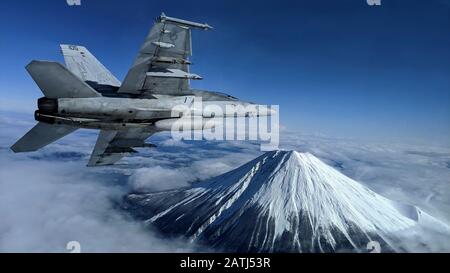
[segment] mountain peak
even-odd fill
[[[377,194],[361,184],[335,170],[310,153],[300,153],[296,151],[275,151],[269,152],[234,170],[204,182],[197,183],[192,188],[155,193],[129,195],[126,199],[127,208],[137,217],[155,225],[164,232],[188,237],[228,251],[289,252],[300,252],[359,251],[370,241],[376,240],[384,243],[385,248],[392,249],[384,238],[388,234],[414,226],[421,212],[414,207],[398,204]]]

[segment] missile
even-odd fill
[[[158,18],[157,20],[162,23],[167,22],[178,24],[183,26],[190,27],[199,28],[205,30],[210,30],[214,28],[205,23],[203,24],[176,18],[166,16],[163,12]]]

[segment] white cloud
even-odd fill
[[[109,180],[107,175],[99,175],[93,172],[81,170],[85,167],[79,162],[53,162],[22,159],[17,161],[10,156],[2,157],[0,173],[1,180],[0,187],[0,213],[2,220],[0,224],[0,252],[64,252],[66,243],[70,241],[79,241],[86,252],[107,251],[115,252],[130,251],[156,251],[160,252],[185,251],[193,250],[194,246],[186,242],[157,239],[153,233],[146,230],[138,224],[128,220],[114,206],[113,200],[120,200],[124,190],[114,182],[117,178]]]
[[[83,252],[179,252],[196,251],[196,246],[182,239],[164,239],[155,232],[130,219],[116,206],[128,189],[128,177],[119,169],[113,172],[109,169],[95,169],[85,167],[90,152],[95,141],[95,134],[83,132],[72,135],[53,145],[38,152],[26,154],[13,154],[8,147],[23,133],[33,125],[14,121],[15,117],[10,117],[6,123],[2,118],[0,126],[2,133],[0,137],[0,219],[0,252],[66,252],[66,244],[70,241],[80,241]],[[3,130],[5,127],[12,130]]]
[[[36,153],[14,154],[7,149],[34,124],[32,117],[7,114],[0,117],[0,220],[0,252],[20,251],[25,252],[64,252],[67,241],[79,240],[84,251],[144,251],[149,252],[196,251],[198,247],[180,239],[174,240],[164,239],[155,231],[151,231],[125,216],[115,205],[128,191],[147,190],[160,190],[186,186],[198,180],[203,180],[236,168],[261,154],[258,143],[238,142],[175,142],[169,139],[167,134],[156,134],[151,140],[160,146],[156,149],[140,150],[140,154],[124,159],[119,166],[100,168],[85,168],[86,164],[96,140],[96,132],[82,130]],[[310,152],[349,176],[364,183],[377,192],[391,199],[416,205],[432,215],[450,222],[450,149],[446,147],[433,147],[388,143],[362,143],[355,140],[334,139],[324,136],[309,136],[283,131],[281,148]],[[437,235],[436,248],[430,248],[431,251],[439,251],[437,241],[443,240]],[[443,243],[439,247],[450,249],[449,243]],[[412,239],[408,244],[412,248],[417,240]]]
[[[185,168],[177,169],[172,169],[164,168],[160,166],[154,167],[142,168],[135,171],[131,176],[129,181],[134,191],[160,191],[182,187],[186,187],[190,185],[188,182],[191,182],[195,180],[195,176]]]

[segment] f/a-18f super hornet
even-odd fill
[[[190,89],[190,80],[201,80],[200,76],[189,72],[189,57],[192,53],[191,42],[191,29],[212,30],[210,25],[169,17],[163,13],[156,21],[140,50],[131,68],[122,83],[91,54],[85,47],[74,45],[61,45],[66,67],[57,62],[41,61],[33,61],[25,68],[42,91],[45,97],[38,99],[38,109],[35,113],[35,118],[39,123],[10,148],[15,152],[28,152],[35,151],[81,128],[99,129],[100,133],[88,166],[112,165],[128,154],[137,152],[132,148],[155,147],[145,140],[157,132],[171,130],[173,124],[183,118],[181,114],[174,114],[173,107],[184,104],[192,110],[194,98],[201,97],[204,105],[212,104],[238,107],[253,105],[226,94],[217,92]],[[191,130],[205,129],[205,125],[211,117],[200,111],[201,118],[193,123]],[[245,115],[270,115],[271,110],[259,107],[257,112],[245,113]]]

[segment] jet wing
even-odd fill
[[[190,63],[188,59],[192,54],[191,37],[191,28],[200,28],[206,30],[212,28],[206,24],[201,24],[179,19],[168,17],[163,13],[152,28],[140,50],[134,63],[118,92],[144,96],[150,96],[154,94],[180,95],[189,89],[189,80],[194,79],[202,79],[197,75],[189,73],[189,67]]]
[[[115,163],[124,157],[132,153],[136,153],[138,152],[132,148],[137,147],[147,147],[149,144],[145,144],[145,140],[155,133],[154,131],[145,131],[141,129],[133,129],[135,128],[121,131],[113,131],[101,130],[96,144],[88,165],[89,167],[111,165]]]

